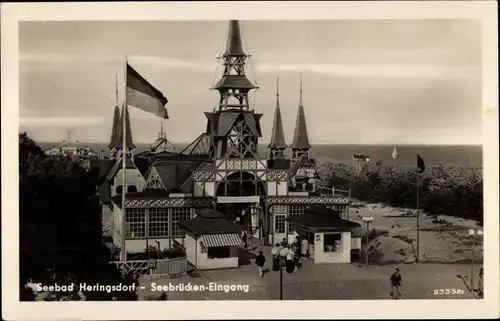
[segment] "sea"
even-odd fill
[[[353,145],[342,144],[320,144],[316,145],[312,144],[311,153],[312,157],[321,162],[341,163],[350,164],[354,164],[353,153],[368,155],[370,159],[370,163],[374,164],[380,160],[383,164],[393,164],[399,166],[416,166],[417,158],[417,153],[424,159],[426,166],[432,166],[444,163],[482,169],[483,165],[482,149],[482,145],[362,145],[357,144]],[[86,143],[80,142],[79,145],[89,147],[96,152],[108,150],[107,143]],[[40,142],[38,143],[44,150],[59,145],[62,143]],[[140,143],[136,143],[136,152],[148,150],[151,144]],[[262,157],[267,157],[267,150],[266,145],[259,145],[259,155]],[[189,144],[174,144],[175,150],[180,152]],[[392,156],[394,146],[396,146],[398,155],[394,160]]]

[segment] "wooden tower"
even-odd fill
[[[249,56],[243,52],[239,25],[238,21],[230,21],[229,33],[227,41],[226,49],[222,57],[224,69],[222,76],[218,83],[212,88],[219,92],[220,96],[216,112],[205,113],[208,119],[207,133],[213,137],[213,144],[211,156],[217,158],[222,158],[226,157],[235,158],[253,158],[257,152],[258,137],[261,137],[260,126],[260,119],[262,115],[254,113],[249,104],[249,99],[248,95],[251,90],[257,87],[249,81],[245,74],[245,61]]]

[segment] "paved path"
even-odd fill
[[[390,290],[389,276],[396,267],[400,268],[403,279],[403,285],[401,289],[402,299],[471,299],[472,295],[467,290],[462,281],[457,278],[457,274],[467,275],[471,266],[465,265],[439,264],[417,264],[374,266],[365,267],[352,264],[314,264],[309,260],[304,260],[302,268],[291,274],[283,272],[283,292],[285,300],[380,299],[390,299]],[[172,279],[164,278],[153,280],[143,280],[140,284],[146,287],[141,295],[152,294],[147,291],[152,281],[158,284],[189,284],[207,285],[212,282],[222,285],[248,285],[248,292],[220,292],[206,291],[202,292],[174,291],[169,293],[169,300],[279,300],[279,272],[267,272],[262,279],[257,275],[257,268],[253,263],[236,269],[202,271],[200,277],[193,277],[185,276]],[[456,289],[464,292],[460,294],[448,295],[435,295],[434,291],[440,289]],[[272,264],[268,249],[262,249],[267,258],[265,267],[270,269]]]

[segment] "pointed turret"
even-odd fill
[[[111,151],[117,149],[118,145],[119,134],[120,128],[120,110],[118,106],[114,106],[114,113],[112,127],[110,142],[108,146]]]
[[[240,29],[238,20],[231,20],[229,25],[228,36],[225,53],[224,55],[229,56],[246,56],[243,50],[242,45]]]
[[[275,110],[272,130],[270,143],[269,143],[268,147],[270,150],[270,155],[272,159],[279,158],[284,158],[284,151],[287,147],[284,134],[283,125],[280,108],[279,101],[279,79],[278,77],[277,82],[276,105]]]
[[[311,146],[309,142],[306,122],[304,109],[303,105],[302,82],[302,76],[301,74],[300,85],[300,92],[299,105],[297,115],[295,130],[293,140],[291,146],[293,153],[293,158],[297,158],[303,154],[307,154]]]
[[[224,71],[221,78],[214,88],[220,92],[219,110],[228,109],[234,109],[249,110],[248,92],[257,87],[245,76],[245,61],[248,56],[243,52],[239,23],[237,20],[231,20],[226,44],[226,50],[222,56]]]
[[[136,147],[133,142],[132,137],[131,127],[129,114],[127,106],[123,106],[120,120],[119,124],[118,141],[117,149],[122,149],[123,145],[123,121],[125,121],[126,131],[126,145],[127,151],[131,151],[132,150]]]

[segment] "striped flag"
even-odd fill
[[[165,107],[169,100],[158,90],[153,86],[127,63],[127,75],[126,94],[127,104],[135,107],[147,112],[151,113],[164,119],[169,119],[168,111]]]
[[[423,173],[425,170],[426,169],[424,160],[420,157],[421,156],[417,154],[417,173]]]

